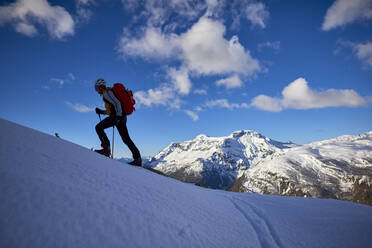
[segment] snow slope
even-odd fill
[[[0,119],[0,247],[175,247],[338,247],[368,247],[372,242],[372,207],[343,201],[257,195],[249,193],[245,194],[205,189],[156,174],[141,168],[134,167],[106,158],[78,145]]]

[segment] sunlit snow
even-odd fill
[[[310,247],[368,247],[372,242],[372,207],[343,201],[289,197],[265,196],[248,193],[235,193],[201,188],[153,173],[142,168],[134,167],[109,159],[73,143],[0,119],[0,247],[179,247]]]

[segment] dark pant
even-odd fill
[[[101,140],[102,146],[102,147],[106,147],[106,146],[110,147],[110,142],[106,135],[104,131],[104,129],[111,127],[115,125],[116,126],[121,137],[123,141],[128,147],[132,153],[133,158],[136,159],[141,157],[140,153],[138,149],[130,138],[126,124],[127,118],[126,116],[122,117],[122,119],[116,124],[115,120],[116,121],[115,117],[109,116],[96,125],[96,131],[100,140]]]

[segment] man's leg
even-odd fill
[[[110,142],[105,132],[104,133],[104,129],[114,126],[114,118],[110,116],[108,117],[107,117],[103,120],[97,124],[95,128],[99,138],[100,139],[102,148],[110,150]]]
[[[116,125],[116,126],[121,137],[124,143],[127,145],[131,152],[134,159],[140,159],[141,157],[140,153],[138,149],[133,142],[130,137],[128,131],[126,124],[127,119],[126,116]]]

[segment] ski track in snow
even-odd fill
[[[260,212],[261,211],[251,204],[238,198],[234,197],[225,197],[229,199],[234,206],[244,217],[247,221],[253,228],[256,234],[256,236],[259,241],[262,248],[271,247],[280,248],[284,248],[279,238],[269,220],[266,219],[264,214]]]

